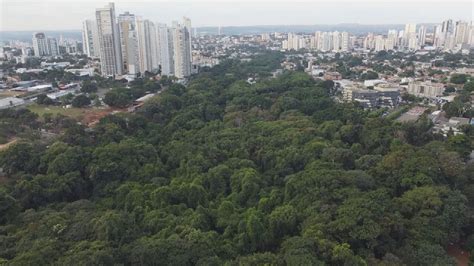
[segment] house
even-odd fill
[[[342,79],[342,75],[338,72],[328,72],[324,73],[324,76],[323,76],[325,80],[338,80]]]

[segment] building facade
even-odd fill
[[[114,4],[110,2],[106,7],[97,9],[96,12],[96,17],[99,40],[100,52],[101,72],[103,76],[112,76],[121,75],[123,72],[122,58],[119,29],[116,21]]]

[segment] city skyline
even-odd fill
[[[426,23],[435,23],[448,17],[454,20],[472,20],[473,5],[471,1],[457,1],[453,2],[420,0],[413,2],[404,0],[396,3],[391,1],[359,1],[354,5],[355,1],[339,0],[334,2],[322,1],[311,2],[303,1],[292,3],[285,1],[270,2],[266,0],[250,1],[245,1],[236,6],[234,1],[179,1],[175,2],[165,1],[150,2],[146,1],[132,2],[120,1],[113,1],[116,5],[116,13],[122,13],[126,11],[146,17],[154,22],[169,23],[176,17],[186,16],[192,18],[196,27],[282,25],[325,25],[350,24],[372,25],[385,24]],[[14,1],[10,0],[1,0],[2,18],[0,22],[0,31],[17,31],[80,30],[82,21],[86,19],[94,19],[94,13],[89,11],[97,6],[106,4],[111,1],[104,1],[50,0],[38,2],[27,0]],[[36,20],[25,20],[24,17],[34,17]],[[52,14],[51,7],[56,11]]]

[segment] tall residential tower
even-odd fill
[[[84,52],[87,56],[92,58],[96,58],[100,57],[100,51],[99,38],[97,30],[97,24],[92,20],[85,20],[83,23],[83,30],[82,34],[83,42],[83,48]]]
[[[122,58],[119,31],[116,21],[114,3],[110,3],[103,8],[96,9],[96,17],[99,40],[100,50],[101,72],[103,76],[110,76],[121,75],[123,72]]]

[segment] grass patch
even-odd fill
[[[30,104],[27,108],[31,111],[37,114],[41,117],[45,114],[49,113],[54,115],[59,114],[73,118],[77,119],[81,119],[86,114],[91,112],[91,109],[81,108],[64,108],[61,106],[47,106],[35,104]]]

